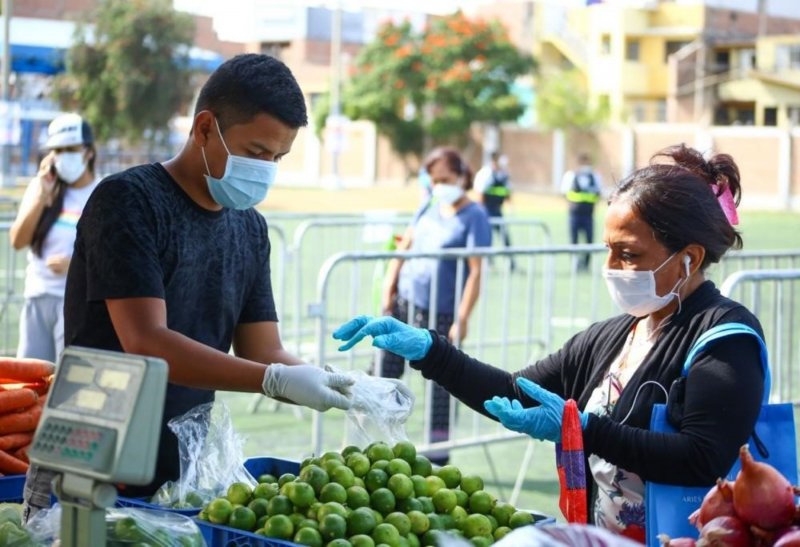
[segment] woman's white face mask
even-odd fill
[[[674,257],[675,252],[654,270],[639,270],[603,269],[602,273],[612,300],[622,311],[636,317],[644,317],[663,308],[671,302],[674,297],[679,297],[678,290],[687,280],[689,267],[687,262],[687,276],[679,280],[666,295],[660,296],[656,293],[655,273]]]
[[[432,193],[433,197],[437,198],[439,201],[448,205],[453,205],[464,196],[465,192],[460,183],[453,184],[445,183],[438,183],[433,186]]]

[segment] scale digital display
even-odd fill
[[[119,421],[123,421],[128,417],[135,402],[135,398],[141,381],[141,371],[136,371],[133,365],[127,362],[105,362],[102,369],[77,356],[66,356],[59,366],[65,368],[58,377],[48,401],[49,408],[73,411],[79,413],[94,415],[101,414],[104,418]]]

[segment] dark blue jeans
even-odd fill
[[[579,244],[579,237],[582,233],[585,238],[585,242],[589,244],[593,242],[593,212],[588,214],[584,212],[574,211],[570,211],[569,216],[569,227],[571,244]],[[589,268],[590,254],[588,252],[580,258],[578,265],[579,269],[586,270]]]

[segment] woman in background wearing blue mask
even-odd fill
[[[560,442],[564,399],[575,399],[581,412],[584,448],[588,461],[590,519],[598,525],[643,541],[645,513],[643,499],[645,481],[692,486],[710,485],[728,472],[753,430],[760,408],[764,386],[759,345],[751,335],[733,335],[699,353],[684,382],[677,382],[669,397],[683,402],[668,407],[678,434],[650,432],[649,427],[652,405],[665,402],[666,392],[680,376],[685,357],[700,335],[716,325],[731,322],[745,323],[763,336],[758,319],[742,305],[722,296],[703,272],[730,248],[740,248],[743,241],[732,225],[736,222],[733,204],[740,192],[739,170],[730,155],[719,154],[706,161],[698,151],[679,145],[658,154],[672,161],[642,168],[621,181],[609,200],[604,237],[608,252],[603,273],[612,299],[626,313],[595,324],[571,338],[560,350],[512,374],[477,361],[453,347],[445,338],[386,319],[357,318],[339,328],[333,337],[347,341],[342,350],[371,334],[374,345],[409,358],[413,367],[477,411],[500,420],[508,427],[538,439]]]
[[[10,229],[11,244],[18,250],[28,247],[23,306],[20,318],[17,357],[42,359],[53,362],[57,359],[64,346],[63,302],[68,268],[72,254],[78,220],[89,197],[99,181],[95,174],[96,151],[90,126],[81,116],[71,113],[56,117],[48,127],[48,135],[44,149],[48,152],[41,162],[37,176],[32,179],[21,201],[19,211]]]
[[[444,249],[476,247],[488,247],[491,243],[491,228],[485,210],[469,198],[466,193],[472,186],[472,172],[458,151],[450,146],[433,149],[425,160],[423,166],[431,182],[431,198],[417,212],[397,248],[403,250],[435,252]],[[438,269],[437,299],[435,303],[435,330],[454,344],[467,337],[469,317],[479,296],[482,259],[478,257],[472,257],[464,261],[460,301],[456,303],[457,260],[415,259],[404,264],[399,260],[390,261],[384,280],[382,303],[383,314],[408,322],[410,305],[413,301],[414,315],[411,319],[412,325],[427,327],[433,304],[430,300],[432,281]],[[448,439],[450,397],[444,389],[434,385],[432,413],[432,443]],[[382,352],[381,374],[385,377],[399,378],[404,371],[405,358],[388,352]],[[433,461],[444,462],[448,457],[444,453],[430,455]]]

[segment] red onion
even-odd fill
[[[687,537],[671,538],[665,534],[660,534],[657,536],[661,544],[661,547],[695,547],[696,543],[695,539]]]
[[[700,539],[696,542],[697,547],[749,547],[751,542],[751,536],[746,524],[736,517],[732,516],[721,516],[713,519],[706,524],[701,531]]]
[[[716,485],[710,489],[705,496],[699,509],[692,514],[689,518],[690,522],[700,530],[709,521],[719,516],[736,516],[733,504],[733,483],[722,479],[718,479]]]
[[[772,545],[775,547],[800,547],[800,527],[792,526],[776,536],[778,540]]]
[[[776,530],[790,525],[795,515],[794,492],[792,485],[771,465],[754,461],[746,444],[740,450],[740,458],[742,467],[733,486],[733,505],[737,515],[745,522],[767,530]]]

